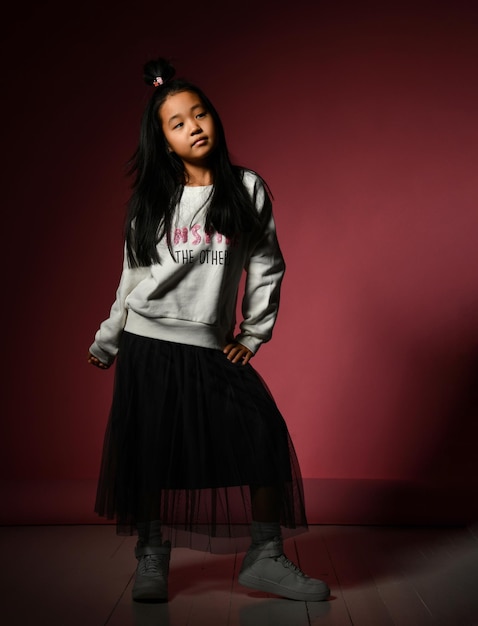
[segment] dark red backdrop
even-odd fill
[[[114,375],[88,367],[84,356],[99,322],[107,315],[119,277],[122,249],[121,230],[128,187],[123,166],[136,146],[139,120],[148,92],[141,79],[142,62],[159,54],[173,57],[179,73],[201,85],[222,114],[232,155],[237,161],[259,170],[272,187],[279,235],[288,266],[276,336],[256,357],[255,364],[270,386],[288,422],[306,478],[307,502],[311,522],[450,522],[476,519],[476,444],[478,433],[478,234],[477,11],[457,2],[410,3],[297,2],[247,2],[219,9],[207,4],[139,2],[126,9],[111,2],[65,10],[65,4],[47,3],[15,9],[2,44],[4,248],[3,267],[3,380],[0,466],[4,491],[3,521],[92,521],[92,499]]]

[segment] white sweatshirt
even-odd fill
[[[278,310],[281,283],[285,266],[277,239],[270,201],[265,203],[265,191],[256,175],[246,171],[244,175],[244,183],[252,195],[257,190],[257,208],[259,212],[268,211],[269,215],[263,215],[263,231],[256,236],[244,235],[232,241],[217,233],[207,236],[204,229],[207,200],[213,187],[185,187],[174,218],[171,236],[173,255],[169,251],[164,237],[157,245],[161,263],[139,268],[130,268],[125,254],[121,278],[109,317],[100,325],[89,351],[106,365],[112,363],[118,351],[120,337],[123,330],[146,337],[222,350],[234,337],[236,306],[239,285],[243,270],[247,271],[242,305],[242,320],[239,333],[235,339],[255,353],[262,344],[270,339]]]

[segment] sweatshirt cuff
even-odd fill
[[[262,345],[263,341],[257,338],[250,335],[240,334],[235,337],[235,341],[243,345],[251,351],[255,355],[260,347]]]
[[[116,355],[113,355],[107,352],[100,348],[95,341],[89,348],[89,352],[103,363],[108,366],[112,364],[115,359]]]

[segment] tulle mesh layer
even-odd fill
[[[232,364],[220,351],[142,337],[124,332],[116,365],[113,400],[105,438],[95,511],[100,515],[116,521],[119,534],[135,534],[138,522],[161,520],[164,538],[169,538],[173,544],[213,550],[213,539],[247,537],[252,516],[250,487],[271,487],[279,489],[281,494],[280,522],[285,536],[306,530],[307,526],[299,465],[285,422],[266,386],[251,365]],[[215,541],[220,550],[227,550],[227,542]]]

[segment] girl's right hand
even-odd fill
[[[88,355],[88,363],[89,363],[101,369],[108,369],[110,365],[107,365],[102,362],[96,357],[89,352]]]

